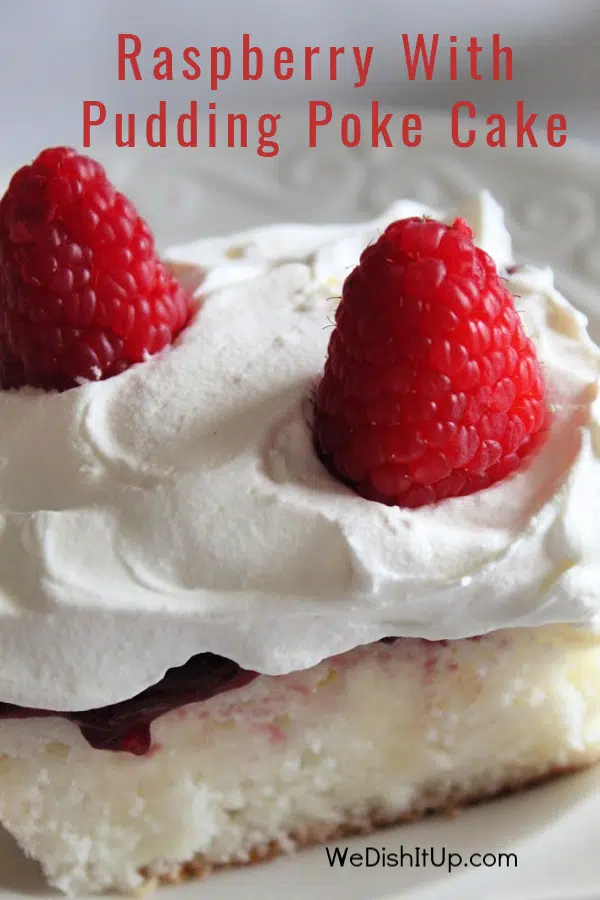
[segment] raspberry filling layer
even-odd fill
[[[244,686],[257,677],[258,673],[243,669],[234,662],[223,657],[209,653],[202,653],[193,657],[182,666],[169,669],[161,681],[132,698],[106,707],[78,712],[64,712],[27,708],[0,702],[0,719],[48,717],[62,717],[77,725],[87,743],[96,749],[128,752],[140,756],[145,755],[151,748],[151,724],[157,718],[172,710],[188,704],[207,700],[221,693]]]
[[[151,725],[154,720],[170,711],[188,704],[202,702],[224,692],[242,687],[255,679],[259,673],[241,668],[236,662],[210,652],[196,655],[183,665],[169,669],[161,681],[132,698],[105,707],[78,712],[66,712],[29,708],[0,702],[0,719],[17,719],[59,717],[67,719],[77,725],[87,743],[96,749],[126,752],[139,756],[145,755],[151,748]],[[398,637],[386,637],[381,642],[390,643],[396,641]]]

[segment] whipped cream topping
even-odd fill
[[[410,201],[400,201],[374,222],[339,227],[277,226],[175,248],[167,256],[183,272],[201,278],[201,311],[174,347],[112,379],[53,395],[29,390],[0,393],[0,701],[56,710],[85,709],[120,701],[159,681],[166,670],[205,650],[222,654],[249,668],[273,675],[312,666],[322,659],[388,635],[455,639],[503,628],[565,622],[592,627],[600,610],[600,402],[598,398],[600,352],[586,333],[586,320],[554,288],[551,270],[521,267],[507,279],[528,332],[537,344],[555,416],[546,443],[516,475],[482,492],[416,510],[389,508],[358,497],[326,471],[314,454],[310,426],[310,395],[323,364],[340,286],[362,250],[393,219],[419,213],[452,219]],[[501,208],[484,192],[460,212],[474,227],[477,242],[505,271],[514,260]]]

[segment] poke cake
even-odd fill
[[[501,207],[484,191],[452,213],[401,199],[374,221],[340,226],[279,225],[176,247],[159,258],[148,226],[97,163],[65,148],[51,148],[15,174],[0,204],[0,821],[56,887],[67,893],[125,891],[199,875],[527,787],[544,778],[587,766],[600,759],[600,576],[600,424],[598,390],[600,351],[587,334],[585,318],[556,290],[551,270],[516,263]]]

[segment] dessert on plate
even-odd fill
[[[585,318],[555,289],[551,270],[515,264],[502,209],[483,192],[454,215],[402,200],[373,222],[341,226],[280,225],[178,247],[158,259],[150,230],[95,162],[55,147],[15,174],[0,205],[0,560],[0,820],[55,886],[68,893],[133,890],[155,882],[177,880],[485,798],[596,762],[600,757],[599,531],[600,489],[599,351],[587,334]]]

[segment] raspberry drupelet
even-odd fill
[[[168,346],[188,322],[193,312],[193,302],[156,255],[152,232],[130,201],[113,187],[101,165],[69,148],[60,147],[43,150],[33,162],[17,171],[0,203],[0,387],[9,388],[24,386],[63,390],[89,380],[99,380],[112,376]]]
[[[329,469],[367,499],[403,507],[416,507],[482,490],[517,469],[546,420],[545,386],[534,346],[526,335],[512,297],[488,255],[474,245],[472,230],[459,218],[451,227],[431,219],[415,217],[393,222],[375,243],[367,247],[345,282],[323,374],[315,398],[315,439],[319,454]]]

